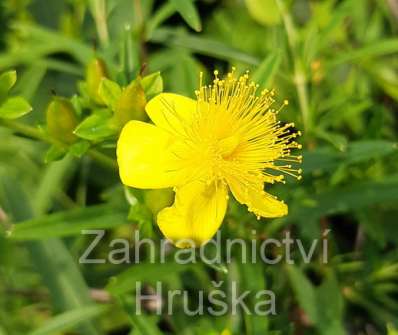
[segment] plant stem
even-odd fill
[[[107,22],[106,5],[105,0],[92,0],[91,3],[92,10],[99,39],[102,47],[107,47],[109,43],[109,36]]]
[[[137,31],[137,37],[139,45],[140,51],[140,59],[141,65],[146,63],[147,61],[147,53],[145,39],[145,20],[142,5],[141,0],[134,0],[135,18],[135,28]]]
[[[294,82],[296,89],[299,101],[300,108],[302,115],[305,132],[306,131],[310,130],[310,122],[311,124],[309,103],[307,87],[307,80],[306,75],[304,69],[302,60],[297,51],[297,33],[293,21],[282,0],[276,0],[278,6],[282,16],[288,40],[289,47],[292,55],[294,59]]]
[[[50,144],[54,144],[65,148],[65,144],[54,139],[44,134],[38,129],[34,127],[12,120],[6,120],[2,119],[4,120],[0,120],[0,125],[3,125],[8,128],[12,129],[21,134],[28,137],[32,138],[37,139]],[[109,168],[113,170],[117,170],[117,164],[115,160],[99,151],[95,149],[90,149],[87,154],[96,161],[104,166]]]
[[[12,129],[19,133],[29,137],[41,140],[41,141],[50,142],[50,139],[40,132],[39,129],[33,127],[22,123],[17,122],[13,120],[9,120],[1,119],[1,124],[8,128]]]

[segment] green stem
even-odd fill
[[[25,135],[25,136],[37,139],[47,142],[49,142],[49,138],[42,133],[41,133],[39,129],[33,127],[22,123],[17,122],[13,120],[8,120],[2,119],[1,121],[0,119],[1,124],[8,128],[12,129],[21,134]]]
[[[284,24],[288,40],[289,47],[292,55],[294,59],[294,82],[298,96],[301,113],[302,113],[304,128],[306,131],[310,130],[310,112],[308,95],[306,74],[303,67],[303,63],[297,51],[297,33],[293,21],[282,0],[276,0],[283,19]]]
[[[141,0],[134,0],[135,18],[136,22],[135,22],[137,26],[141,28],[143,24],[144,20],[142,7]]]
[[[12,120],[6,120],[2,119],[4,120],[0,120],[0,125],[3,125],[8,128],[12,129],[21,134],[28,137],[40,140],[47,143],[57,145],[61,147],[65,147],[65,144],[54,139],[44,134],[38,129],[34,127]],[[117,170],[117,164],[115,160],[99,151],[95,149],[90,149],[87,154],[96,161],[104,166],[109,168],[113,170]]]
[[[107,20],[106,5],[105,0],[92,0],[91,2],[92,10],[94,18],[99,39],[102,47],[107,47],[109,43],[109,35],[108,31]]]
[[[145,29],[144,24],[145,20],[142,5],[141,0],[135,0],[134,4],[135,14],[135,21],[137,31],[137,35],[140,51],[140,61],[142,65],[146,63],[147,61],[147,53],[145,39]]]

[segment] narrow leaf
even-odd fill
[[[292,220],[298,219],[304,224],[309,221],[317,219],[324,215],[343,213],[352,210],[379,204],[394,204],[398,199],[398,176],[394,175],[385,177],[382,181],[367,181],[336,189],[314,196],[314,204],[309,207],[301,206],[294,209],[287,219]]]
[[[33,264],[37,271],[41,276],[44,284],[47,286],[52,298],[55,308],[64,311],[90,304],[90,300],[87,287],[82,276],[71,255],[62,241],[57,239],[51,239],[47,241],[30,241],[25,244]],[[33,217],[34,213],[33,209],[30,204],[27,195],[20,186],[18,181],[8,176],[0,175],[0,197],[2,206],[10,217],[17,222],[27,220]],[[81,327],[81,331],[88,335],[98,335],[95,324],[85,320]],[[48,197],[52,199],[55,193],[48,193]],[[54,192],[59,189],[54,186]],[[38,189],[42,188],[40,183]]]
[[[87,306],[68,311],[62,314],[58,315],[46,322],[43,326],[36,330],[30,333],[29,335],[47,335],[56,334],[73,329],[76,326],[80,325],[84,321],[90,320],[99,316],[104,313],[108,310],[107,306],[94,305],[92,306]]]
[[[252,79],[255,82],[260,85],[260,89],[268,88],[272,81],[274,76],[280,65],[281,60],[281,56],[279,52],[277,53],[272,53],[264,59],[257,69],[253,74]]]
[[[321,147],[311,151],[307,151],[303,153],[303,163],[302,168],[304,174],[309,174],[315,171],[326,171],[334,169],[340,164],[353,164],[367,161],[371,159],[378,158],[391,154],[398,151],[398,146],[395,142],[380,140],[365,140],[363,141],[351,142],[347,147],[345,151],[339,151],[331,147]]]
[[[342,64],[347,62],[351,62],[361,60],[368,58],[384,56],[384,55],[393,54],[398,52],[398,38],[388,39],[380,40],[357,49],[349,50],[340,53],[340,56],[334,58],[327,66],[331,67]]]
[[[202,30],[202,27],[199,15],[194,4],[192,0],[171,0],[172,3],[183,18],[189,26],[198,32]]]
[[[144,281],[153,283],[157,281],[161,281],[167,278],[172,277],[176,274],[190,269],[190,265],[184,265],[176,263],[140,263],[131,267],[117,276],[112,278],[107,286],[107,290],[114,295],[120,295],[135,290],[135,285],[137,281]]]
[[[9,233],[9,238],[17,240],[29,240],[46,239],[52,237],[57,237],[75,235],[81,234],[81,231],[87,229],[104,229],[114,227],[126,223],[127,211],[122,209],[118,209],[108,205],[100,205],[91,207],[75,209],[68,211],[51,214],[22,222],[14,226]]]
[[[312,322],[316,323],[318,319],[318,310],[316,293],[313,286],[300,269],[294,266],[287,266],[286,270],[292,287],[298,301],[300,305],[304,310]]]
[[[180,34],[171,29],[161,28],[157,28],[153,33],[150,41],[163,43],[168,46],[176,46],[188,49],[201,54],[223,59],[230,59],[243,62],[247,64],[256,65],[260,64],[258,58],[243,52],[216,40],[185,34]]]

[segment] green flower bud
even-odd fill
[[[48,106],[46,113],[47,127],[48,132],[52,137],[61,142],[70,144],[75,142],[77,138],[73,132],[78,124],[78,120],[73,106],[69,100],[65,98],[55,96]]]
[[[106,65],[101,59],[95,57],[88,65],[86,71],[86,81],[88,94],[92,100],[96,103],[100,105],[104,105],[104,101],[102,99],[99,95],[98,91],[100,83],[102,78],[108,78],[108,74],[107,70]]]
[[[145,120],[146,116],[145,111],[146,99],[144,90],[140,82],[140,79],[136,79],[123,90],[121,95],[116,104],[115,109],[115,116],[117,120],[122,126],[130,120]]]
[[[172,189],[154,189],[150,190],[146,190],[144,193],[144,200],[145,204],[150,210],[154,216],[155,218],[158,213],[158,212],[164,208],[169,206],[172,205],[174,197],[174,193]]]

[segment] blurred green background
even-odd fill
[[[206,334],[313,334],[328,335],[351,334],[398,334],[398,156],[397,152],[398,72],[398,2],[394,0],[293,0],[159,0],[1,0],[0,5],[0,72],[16,69],[18,80],[9,92],[7,83],[15,80],[12,73],[1,78],[0,139],[0,335],[29,334],[137,334],[146,335],[169,334],[187,335]],[[303,132],[303,179],[272,187],[269,191],[289,203],[289,216],[280,219],[259,221],[242,206],[231,202],[222,228],[223,238],[253,239],[252,230],[257,230],[256,239],[282,238],[286,232],[301,240],[308,251],[314,239],[328,239],[328,263],[323,264],[321,250],[317,248],[310,264],[305,264],[297,248],[293,250],[294,265],[242,264],[238,251],[230,264],[211,266],[202,262],[185,266],[177,265],[172,261],[173,248],[165,265],[150,264],[148,254],[137,264],[79,264],[78,260],[94,237],[80,234],[82,229],[106,229],[106,233],[92,257],[106,257],[113,238],[131,239],[138,228],[142,237],[157,239],[161,237],[152,217],[169,201],[170,191],[159,192],[124,190],[118,178],[114,154],[118,128],[108,122],[113,111],[93,101],[92,86],[96,91],[104,64],[108,77],[123,87],[138,77],[148,78],[137,88],[131,85],[133,118],[143,119],[145,102],[161,90],[193,96],[202,70],[209,81],[214,68],[226,73],[235,65],[239,73],[248,69],[260,87],[275,88],[278,100],[289,99],[289,105],[280,115],[283,121],[292,122]],[[142,316],[135,315],[134,290],[136,281],[144,282],[149,291],[159,279],[167,288],[188,290],[194,305],[198,290],[212,292],[214,281],[224,283],[222,287],[228,297],[228,283],[237,282],[242,290],[272,290],[276,296],[276,315],[263,316],[249,315],[240,309],[238,314],[187,316],[182,311],[182,301],[177,301],[173,315],[156,315],[150,305]],[[66,97],[55,114],[63,115],[63,119],[51,118],[48,105],[55,95]],[[67,129],[59,126],[66,123],[80,128],[70,141],[65,141]],[[24,117],[20,101],[28,101],[34,109]],[[9,97],[18,97],[20,105],[6,108]],[[73,117],[59,109],[75,111]],[[271,256],[283,251],[274,249]],[[11,113],[22,117],[15,120]],[[256,303],[252,296],[248,304]]]

